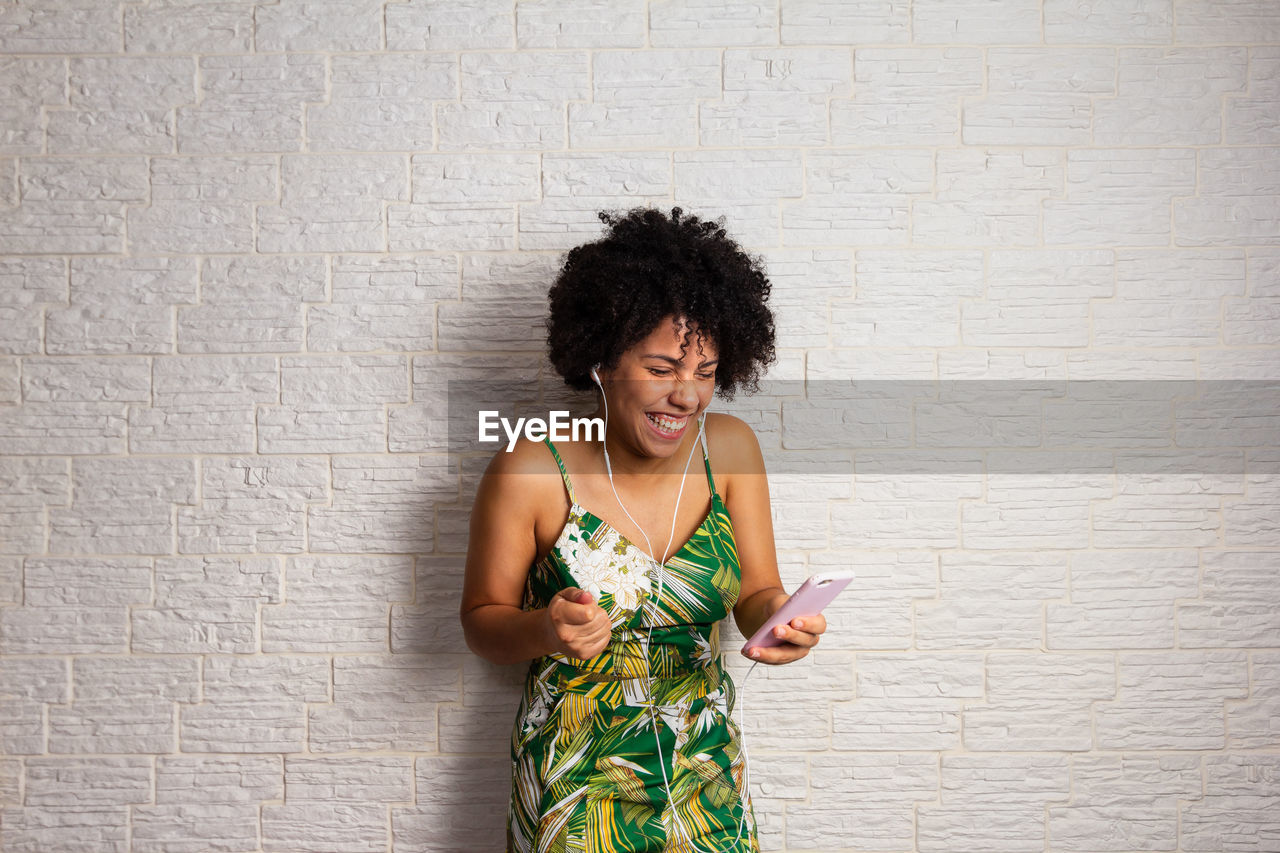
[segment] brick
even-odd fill
[[[1222,101],[1225,94],[1245,91],[1247,51],[1244,47],[1181,48],[1123,48],[1119,50],[1117,98],[1095,101],[1093,140],[1098,146],[1218,144],[1222,133]],[[1167,108],[1172,98],[1177,100],[1180,108],[1173,112]]]
[[[838,750],[878,751],[945,750],[960,746],[961,703],[957,700],[944,698],[922,699],[861,699],[855,702],[832,705],[832,747]]]
[[[998,3],[991,0],[921,0],[911,6],[912,40],[917,43],[946,42],[977,43],[1040,43],[1040,4],[1031,0],[1018,0],[1012,3]]]
[[[1176,241],[1179,245],[1250,244],[1274,244],[1280,241],[1274,206],[1275,197],[1280,196],[1280,170],[1275,163],[1276,148],[1233,148],[1218,152],[1206,151],[1198,154],[1200,166],[1197,197],[1175,200],[1173,207]]]
[[[388,844],[387,809],[383,805],[344,804],[329,806],[324,804],[305,803],[263,806],[261,822],[262,849],[271,853],[304,849],[311,850],[340,849],[349,853],[383,853]]]
[[[1115,96],[1116,55],[1114,50],[1100,48],[1054,49],[1038,48],[996,48],[988,51],[988,88],[986,97],[966,102],[963,113],[963,139],[968,144],[1025,145],[1087,145],[1092,142],[1093,108],[1094,99]]]
[[[0,759],[0,807],[20,805],[21,801],[22,763],[16,759]]]
[[[1163,651],[1159,653],[1119,653],[1118,658],[1118,687],[1117,700],[1142,700],[1156,711],[1163,703],[1205,699],[1243,699],[1248,691],[1247,661],[1244,652],[1177,652]]]
[[[73,0],[55,5],[44,3],[4,10],[0,15],[0,50],[4,53],[51,53],[55,54],[113,52],[119,49],[121,35],[118,10],[110,9],[88,0]]]
[[[81,657],[72,659],[74,693],[76,702],[87,701],[121,699],[151,699],[193,703],[200,700],[200,663],[195,658],[166,657],[159,658],[103,657],[90,659]]]
[[[391,829],[397,843],[413,848],[431,849],[435,853],[466,853],[479,849],[501,849],[505,844],[505,814],[507,806],[496,808],[492,805],[469,800],[465,803],[445,805],[428,804],[409,808],[391,807]]]
[[[314,552],[366,553],[418,551],[430,551],[429,523],[424,524],[424,501],[456,499],[456,483],[443,458],[424,456],[365,457],[348,456],[332,458],[334,498],[331,507],[313,507],[310,512],[310,549]],[[375,525],[368,522],[373,515],[379,520]]]
[[[131,207],[129,213],[130,246],[138,250],[152,252],[247,252],[253,249],[253,202],[274,202],[278,194],[275,160],[263,157],[212,156],[208,157],[156,157],[151,159],[152,196],[148,207]],[[222,189],[216,200],[204,199],[201,188],[216,184]],[[178,108],[179,122],[187,108]],[[206,153],[223,154],[224,150],[213,150]]]
[[[1223,297],[1244,295],[1245,282],[1244,256],[1240,251],[1184,251],[1117,251],[1115,299],[1094,304],[1093,342],[1103,346],[1214,346],[1221,340]]]
[[[825,250],[772,250],[761,253],[775,291],[769,302],[775,316],[775,328],[779,347],[827,347],[830,342],[829,330],[818,327],[812,322],[815,306],[831,306],[833,311],[852,294],[852,251],[838,249]]]
[[[254,702],[247,703],[222,703],[217,705],[205,704],[180,708],[180,748],[182,752],[221,753],[291,753],[303,751],[305,738],[305,704],[298,702]]]
[[[199,58],[201,89],[198,106],[177,108],[177,133],[180,153],[228,154],[300,151],[303,101],[325,101],[325,57],[320,55],[292,54],[205,55]]]
[[[854,269],[857,299],[833,304],[831,311],[831,330],[836,339],[846,346],[903,346],[940,344],[948,341],[957,342],[961,305],[982,293],[982,259],[978,252],[910,252],[867,250],[858,253]],[[930,282],[924,287],[919,286],[922,281]]]
[[[282,759],[278,756],[175,756],[161,756],[156,762],[156,803],[163,805],[188,805],[227,804],[254,805],[265,800],[281,800],[285,794]]]
[[[0,652],[7,654],[64,654],[119,653],[127,651],[128,631],[128,611],[121,607],[63,607],[41,606],[34,607],[0,608]]]
[[[603,203],[599,199],[579,198],[549,198],[539,203],[521,205],[517,237],[520,248],[527,251],[568,250],[577,245],[588,242],[599,236],[600,225],[597,213],[601,208],[617,206]],[[531,348],[545,331],[518,329],[519,337],[512,339],[501,347],[489,347],[490,349]],[[546,309],[540,301],[517,308],[511,308],[510,313],[524,315],[535,314]]]
[[[44,712],[46,705],[39,702],[22,699],[0,701],[0,750],[6,756],[29,755],[38,755],[47,752]]]
[[[466,302],[457,305],[447,304],[439,306],[439,349],[443,352],[531,351],[536,349],[539,336],[545,337],[545,305],[538,303],[495,299]],[[415,360],[415,365],[426,365],[420,358]],[[493,381],[491,375],[485,379]]]
[[[73,402],[96,403],[104,402],[148,403],[151,398],[151,366],[148,359],[127,358],[109,359],[70,358],[48,359],[30,358],[23,360],[22,395],[24,400],[34,402]]]
[[[171,153],[173,148],[169,110],[195,101],[195,74],[190,59],[179,56],[109,56],[105,57],[72,57],[69,62],[69,109],[51,113],[47,131],[50,151],[56,153]]]
[[[595,53],[592,57],[592,95],[588,104],[571,103],[568,107],[569,143],[572,149],[644,147],[695,144],[697,139],[697,99],[721,97],[721,52],[713,50],[648,49],[644,51],[610,51]]]
[[[806,776],[809,804],[786,804],[786,844],[802,848],[839,849],[887,849],[912,847],[915,800],[935,798],[938,785],[937,759],[928,754],[867,752],[854,754],[815,756],[809,760],[810,768]]]
[[[1240,647],[1255,648],[1271,646],[1280,632],[1280,622],[1274,609],[1266,604],[1274,586],[1274,554],[1267,551],[1222,551],[1206,550],[1202,557],[1204,566],[1200,600],[1177,603],[1176,610],[1179,644],[1184,648]]]
[[[325,258],[318,256],[243,256],[205,257],[200,266],[200,302],[204,305],[224,305],[248,309],[245,303],[269,305],[323,302],[327,299],[326,291],[327,263]]]
[[[36,158],[24,166],[18,181],[22,201],[0,215],[0,250],[9,253],[118,253],[124,250],[125,209],[129,202],[143,202],[147,198],[145,162],[139,157],[104,158],[90,156]],[[156,260],[135,261],[131,263],[156,264]],[[103,259],[108,265],[118,259]]]
[[[923,804],[917,810],[917,849],[923,853],[927,851],[946,851],[952,853],[967,851],[982,851],[986,853],[1030,853],[1043,849],[1044,819],[1043,806],[993,805],[938,806]]]
[[[317,758],[301,756],[288,756],[285,760],[285,801],[293,805],[311,802],[352,803],[412,801],[412,759],[406,756],[388,756]]]
[[[874,246],[905,244],[908,224],[908,200],[913,193],[933,193],[933,154],[923,149],[895,149],[891,159],[882,151],[834,150],[810,151],[805,172],[806,190],[803,200],[786,204],[782,214],[783,239],[786,245],[802,244],[847,246],[851,243]]]
[[[1112,654],[992,653],[986,656],[985,697],[996,702],[1015,702],[1035,699],[1069,701],[1085,697],[1107,699],[1115,697],[1116,663]]]
[[[131,838],[133,849],[139,853],[199,853],[214,846],[220,850],[249,851],[257,849],[259,844],[259,818],[257,805],[202,803],[196,805],[136,806],[131,809]]]
[[[152,595],[152,572],[149,560],[138,558],[69,559],[65,558],[29,558],[24,573],[24,601],[28,607],[63,607],[108,608],[150,603]]]
[[[415,204],[455,204],[535,201],[539,199],[539,158],[537,154],[419,154],[412,158],[412,179],[414,188],[411,199]]]
[[[858,653],[856,665],[857,679],[856,686],[858,698],[969,698],[982,697],[984,690],[982,657],[978,655],[960,655],[932,656],[916,654],[882,654]]]
[[[517,4],[516,27],[517,46],[522,49],[537,48],[636,48],[645,46],[647,21],[645,4],[639,0],[609,3],[598,0],[574,0],[570,2],[550,2],[534,0],[524,0]]]
[[[166,554],[172,552],[173,534],[172,512],[175,504],[193,504],[195,500],[195,480],[191,460],[154,458],[150,459],[86,459],[73,462],[73,486],[75,498],[70,508],[50,510],[50,549],[62,553],[139,553]]]
[[[747,195],[752,187],[769,196],[799,197],[802,193],[802,163],[797,154],[791,151],[746,151],[676,152],[674,156],[674,175],[677,201],[684,199],[695,199],[714,195],[716,187],[732,196],[733,191],[727,187],[736,187],[739,195]]]
[[[148,354],[173,352],[172,305],[195,302],[196,267],[190,258],[90,258],[73,260],[71,272],[71,307],[48,311],[46,338],[48,353],[60,355],[91,354]]]
[[[395,51],[500,49],[514,47],[515,8],[509,0],[410,0],[403,4],[393,4],[385,9],[388,48]]]
[[[48,713],[48,752],[53,753],[170,753],[175,745],[175,714],[173,702],[161,699],[112,698],[108,699],[76,701],[68,706],[50,706]]]
[[[355,750],[402,750],[419,751],[436,746],[436,708],[439,702],[461,701],[458,666],[448,658],[397,654],[372,656],[339,656],[334,663],[334,703],[330,706],[310,708],[309,743],[313,751],[332,752]]]
[[[924,144],[953,145],[957,140],[960,127],[959,97],[982,94],[984,74],[982,52],[971,48],[948,47],[944,48],[857,48],[854,53],[854,84],[852,100],[831,100],[830,115],[832,142],[837,145],[885,145],[908,146]]]
[[[778,43],[779,35],[777,21],[777,4],[772,2],[751,3],[728,6],[708,0],[690,0],[684,3],[662,3],[649,8],[649,42],[656,47],[694,47],[710,43],[723,46]]]
[[[329,701],[330,663],[322,657],[269,655],[260,657],[224,656],[206,656],[203,660],[203,691],[205,700],[216,704],[254,701],[256,699],[281,702],[294,701],[323,703]]]
[[[44,154],[45,128],[43,124],[42,106],[65,106],[67,97],[65,88],[66,72],[65,60],[61,57],[19,57],[7,56],[0,63],[0,97],[6,105],[7,136],[5,149],[8,154]],[[47,264],[61,259],[40,259]],[[0,20],[6,20],[6,12],[0,12]]]
[[[262,616],[264,650],[272,651],[309,651],[322,648],[331,651],[384,651],[387,647],[387,606],[389,601],[411,599],[412,563],[408,558],[367,556],[361,560],[362,570],[356,574],[351,573],[352,558],[292,558],[287,568],[286,605],[264,610]]]
[[[328,460],[315,457],[257,457],[215,458],[202,459],[201,501],[197,507],[178,509],[179,550],[185,553],[236,552],[295,553],[304,549],[305,510],[306,504],[327,501],[329,486]]]
[[[1227,748],[1239,750],[1260,750],[1272,747],[1280,742],[1273,721],[1280,713],[1280,656],[1273,652],[1254,652],[1252,656],[1251,683],[1248,699],[1238,702],[1227,703]]]
[[[803,0],[781,4],[781,44],[876,43],[906,42],[910,40],[909,6],[901,3],[884,3],[879,0],[839,0]]]
[[[944,755],[941,760],[940,798],[943,805],[952,807],[966,805],[978,811],[991,807],[1022,805],[1040,805],[1067,799],[1071,793],[1069,757],[1056,755],[1012,755]]]
[[[1112,296],[1115,265],[1111,252],[1091,250],[995,250],[989,254],[986,288],[979,299],[965,299],[960,304],[961,342],[968,345],[989,346],[1084,346],[1089,341],[1091,316],[1106,304],[1093,299]]]
[[[1090,704],[1078,701],[1052,701],[1037,697],[1033,700],[968,705],[963,709],[964,727],[963,743],[966,750],[991,752],[1087,751],[1093,748]]]
[[[255,42],[257,49],[266,52],[348,52],[376,50],[381,46],[382,4],[377,0],[338,0],[319,5],[296,2],[285,2],[269,9],[255,11]]]
[[[1163,149],[1101,149],[1067,151],[1066,200],[1046,200],[1043,204],[1045,244],[1052,245],[1087,243],[1096,246],[1167,246],[1171,236],[1169,205],[1174,196],[1192,194],[1195,189],[1195,152],[1186,149],[1167,148]]]
[[[129,853],[129,809],[121,806],[75,807],[29,807],[24,808],[7,808],[0,810],[6,851],[14,853],[44,853],[49,850],[90,851],[97,853]]]
[[[1107,549],[1083,554],[1073,559],[1071,570],[1071,600],[1078,603],[1111,603],[1172,602],[1175,598],[1194,597],[1198,594],[1198,556],[1195,550],[1167,550],[1157,554],[1149,550],[1115,550]]]
[[[619,192],[630,198],[652,198],[662,200],[670,197],[672,189],[672,172],[669,154],[659,152],[609,153],[605,154],[548,152],[542,156],[541,177],[541,195],[547,198],[582,198],[599,199],[603,207],[615,202]],[[464,261],[468,265],[485,261],[483,256],[470,256]],[[537,262],[534,258],[525,262]]]
[[[130,7],[123,9],[124,37],[125,50],[130,53],[170,52],[178,54],[198,53],[202,51],[243,54],[252,52],[253,24],[253,9],[239,5],[218,6],[211,9],[198,9],[187,6],[174,5],[157,7]]]
[[[168,653],[250,653],[257,650],[257,604],[279,601],[279,564],[275,558],[242,558],[196,557],[158,560],[156,568],[156,599],[154,608],[133,608],[132,613],[132,645],[135,652]]]
[[[0,460],[0,515],[0,552],[18,554],[38,554],[45,551],[45,514],[47,506],[65,506],[69,500],[70,479],[66,460],[53,458],[27,457],[8,457]],[[20,578],[20,567],[10,569]]]
[[[1094,710],[1094,721],[1098,748],[1106,750],[1219,750],[1225,745],[1225,723],[1222,700],[1218,699],[1175,699],[1153,706],[1143,699],[1096,703]]]
[[[205,358],[163,358],[154,367],[154,387],[149,408],[136,406],[130,408],[130,443],[132,451],[144,453],[206,452],[217,453],[251,452],[254,446],[255,404],[275,402],[279,397],[279,370],[275,359],[259,357]]]
[[[1247,96],[1226,98],[1224,142],[1231,145],[1280,144],[1280,128],[1274,120],[1275,107],[1280,95],[1280,87],[1276,81],[1280,79],[1280,47],[1269,45],[1254,45],[1249,48]]]
[[[152,788],[152,771],[150,758],[94,758],[59,759],[28,758],[26,762],[26,778],[25,804],[31,806],[96,806],[146,803],[150,801]]]
[[[1172,41],[1173,0],[1130,0],[1098,6],[1084,5],[1068,0],[1046,0],[1043,13],[1046,43],[1115,43],[1126,44],[1149,43],[1166,44]]]
[[[1263,43],[1280,41],[1280,11],[1269,5],[1259,5],[1242,0],[1225,0],[1221,2],[1206,0],[1173,0],[1176,16],[1175,41],[1181,43],[1197,43],[1248,42]]]

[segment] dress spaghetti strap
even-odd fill
[[[555,460],[560,472],[571,503],[576,505],[576,500],[571,482],[564,464],[549,436],[543,438],[543,440],[550,450]]]

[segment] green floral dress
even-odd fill
[[[562,473],[571,504],[568,520],[550,553],[532,567],[526,585],[524,609],[544,608],[559,590],[573,585],[591,593],[612,618],[612,636],[604,652],[587,661],[553,654],[532,661],[512,735],[513,781],[507,828],[508,853],[759,853],[754,817],[747,797],[745,826],[740,826],[745,759],[740,748],[740,733],[730,718],[735,688],[721,661],[718,622],[731,612],[740,591],[740,570],[729,515],[715,487],[704,440],[704,461],[712,495],[711,510],[689,540],[666,562],[659,601],[657,563],[611,527],[577,503],[568,474],[553,443],[546,441]],[[646,677],[645,656],[652,679],[652,699]]]

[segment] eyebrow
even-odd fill
[[[681,365],[681,360],[664,354],[650,353],[642,356],[642,358],[652,358],[664,361],[676,366]],[[705,361],[698,365],[699,368],[706,368],[718,364],[718,358]]]

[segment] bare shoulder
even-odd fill
[[[477,499],[500,501],[507,508],[519,508],[535,514],[534,510],[554,503],[555,496],[563,490],[559,469],[548,447],[542,442],[521,437],[509,452],[503,449],[496,452],[487,466]]]
[[[723,479],[725,493],[729,491],[734,478],[739,475],[757,475],[765,473],[763,459],[758,439],[752,427],[740,418],[727,413],[713,412],[706,414],[706,431],[709,455],[712,461],[712,467],[718,479]]]

